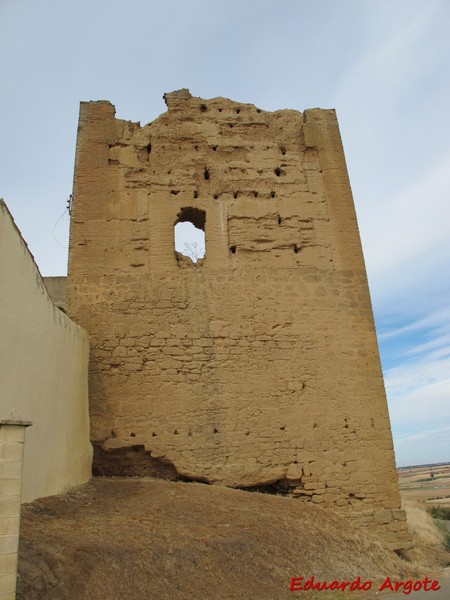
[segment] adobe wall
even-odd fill
[[[115,119],[115,108],[107,101],[81,103],[75,171],[68,282],[68,312],[89,333],[91,341],[90,382],[91,437],[96,449],[95,467],[102,473],[109,455],[118,472],[133,470],[132,456],[149,474],[164,468],[163,476],[176,475],[239,488],[274,484],[303,501],[311,501],[343,513],[379,532],[391,548],[406,547],[409,539],[400,505],[390,427],[364,262],[335,111],[325,110],[263,112],[255,107],[220,98],[206,101],[183,90],[165,95],[168,111],[146,126]],[[174,225],[185,208],[205,211],[206,257],[196,265],[174,253]]]
[[[0,420],[22,418],[33,423],[26,433],[23,475],[22,500],[28,502],[36,498],[61,493],[72,487],[86,482],[91,476],[92,449],[89,440],[88,394],[87,383],[88,359],[88,338],[84,331],[53,305],[34,261],[4,202],[0,200],[0,380],[1,384],[0,405]]]

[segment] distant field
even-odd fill
[[[403,499],[410,500],[416,500],[424,502],[428,505],[433,506],[433,505],[450,506],[450,462],[445,464],[420,466],[402,468],[398,469],[400,492]]]

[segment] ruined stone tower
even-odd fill
[[[91,348],[90,373],[91,438],[96,450],[95,468],[127,473],[134,469],[236,487],[254,487],[274,484],[303,501],[311,501],[340,512],[378,532],[391,548],[405,548],[408,538],[398,491],[391,434],[368,287],[353,203],[336,117],[334,110],[278,111],[273,113],[221,98],[202,100],[183,90],[164,96],[169,110],[147,126],[115,119],[115,108],[107,101],[81,103],[71,226],[68,293],[68,314],[89,332]],[[206,257],[196,264],[174,252],[174,224],[186,220],[205,230]]]

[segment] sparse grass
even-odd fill
[[[446,550],[450,552],[450,533],[447,529],[442,522],[437,521],[437,525],[442,532],[443,536],[443,544]]]
[[[431,515],[428,513],[423,504],[411,501],[405,501],[403,507],[406,512],[408,524],[414,535],[418,544],[426,546],[438,546],[442,544],[442,535],[440,531],[437,527]]]
[[[429,514],[435,519],[448,520],[450,520],[450,507],[438,506],[433,506],[428,509]]]
[[[412,550],[408,551],[408,558],[414,563],[428,566],[433,568],[440,567],[448,564],[448,557],[445,550],[445,543],[446,537],[427,510],[423,503],[411,501],[403,501],[403,507],[406,513],[408,525],[413,534],[415,546]]]

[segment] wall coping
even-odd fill
[[[8,419],[4,420],[0,420],[0,427],[5,426],[19,426],[28,427],[33,425],[32,421],[21,420],[13,419]]]

